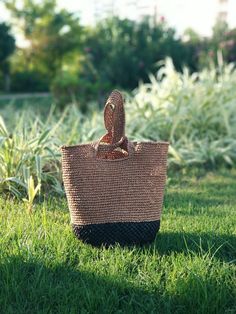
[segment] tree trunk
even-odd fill
[[[9,92],[10,90],[11,81],[10,74],[9,73],[5,73],[4,76],[4,83],[5,87],[4,85],[5,89],[5,92]]]

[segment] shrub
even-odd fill
[[[55,99],[56,102],[62,107],[69,103],[75,102],[77,101],[79,86],[79,80],[77,75],[73,73],[71,73],[67,71],[61,71],[54,79],[52,82],[51,86],[51,90]]]
[[[165,21],[161,21],[156,24],[150,19],[145,19],[138,23],[127,19],[123,20],[117,17],[103,21],[97,24],[95,28],[88,31],[84,43],[85,48],[84,71],[79,75],[85,76],[88,81],[94,82],[94,80],[100,84],[100,89],[106,92],[108,88],[116,86],[128,90],[135,88],[140,80],[147,81],[149,72],[156,72],[157,68],[157,62],[168,56],[172,57],[177,68],[180,69],[184,61],[185,52],[185,48],[180,39],[176,38],[175,30],[166,25]]]
[[[166,140],[170,141],[169,158],[169,170],[199,168],[203,169],[216,168],[222,166],[235,166],[236,162],[236,100],[235,95],[236,71],[233,65],[225,65],[221,64],[218,68],[206,69],[198,73],[190,74],[186,68],[182,74],[176,71],[171,60],[167,59],[156,75],[150,75],[150,83],[143,83],[126,97],[127,128],[126,132],[130,139],[145,140]],[[21,109],[21,115],[12,111],[10,106],[4,106],[4,116],[11,116],[9,129],[14,130],[10,133],[2,118],[0,122],[0,191],[6,194],[10,193],[22,198],[28,197],[30,207],[33,193],[29,193],[29,181],[35,189],[40,186],[41,195],[56,193],[63,193],[60,165],[60,154],[59,147],[64,144],[72,144],[88,142],[99,138],[104,133],[103,118],[102,112],[98,112],[98,104],[90,104],[86,116],[74,105],[69,106],[63,111],[52,110],[46,114],[35,115],[35,111],[31,108]],[[169,171],[171,177],[174,173]]]
[[[36,71],[19,71],[17,72],[13,72],[11,76],[11,91],[14,92],[43,92],[48,91],[49,81],[46,75]]]
[[[222,164],[234,165],[236,161],[236,99],[235,95],[236,71],[233,65],[221,65],[220,67],[209,70],[205,69],[198,73],[191,74],[186,68],[182,74],[176,71],[171,60],[168,58],[164,65],[159,71],[156,76],[150,75],[150,83],[142,84],[133,92],[133,97],[129,98],[127,115],[128,119],[129,130],[133,138],[148,139],[154,140],[158,139],[167,140],[171,142],[169,164],[176,165],[183,167],[196,165],[215,166]]]

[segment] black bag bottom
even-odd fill
[[[104,246],[112,245],[118,243],[123,246],[125,245],[144,244],[154,241],[156,234],[159,230],[160,226],[160,220],[155,221],[145,222],[128,222],[108,223],[100,224],[80,225],[72,224],[73,230],[78,239],[82,240],[83,242],[88,243],[92,245],[97,246],[106,245]]]

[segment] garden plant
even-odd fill
[[[53,104],[49,106],[45,103],[1,104],[0,113],[0,271],[0,312],[5,313],[174,313],[236,313],[236,173],[235,167],[236,159],[236,71],[233,65],[220,62],[218,66],[191,74],[186,67],[182,73],[176,71],[171,60],[167,59],[155,76],[151,74],[149,83],[142,83],[131,93],[126,93],[127,133],[130,139],[147,140],[168,140],[170,144],[168,160],[168,177],[165,195],[161,229],[154,243],[142,247],[136,246],[122,247],[118,246],[94,248],[77,240],[71,231],[69,214],[61,175],[60,146],[89,142],[100,137],[104,132],[101,108],[96,102],[89,102],[86,114],[81,111],[78,104],[68,104],[63,111]]]

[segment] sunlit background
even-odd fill
[[[99,1],[93,0],[82,1],[64,0],[58,0],[57,3],[58,8],[64,8],[79,15],[83,25],[93,25],[100,20],[112,16],[118,16],[121,18],[126,18],[138,21],[147,15],[148,15],[157,20],[162,16],[166,18],[171,27],[175,27],[179,34],[183,34],[186,29],[190,27],[202,35],[207,36],[212,35],[212,29],[217,19],[220,19],[226,21],[230,27],[236,27],[236,21],[235,15],[236,9],[236,0],[194,0],[190,1],[186,0],[138,0],[134,1],[130,0],[103,0]],[[10,13],[5,8],[4,4],[0,2],[0,17],[2,21],[9,21],[10,17]],[[18,44],[23,44],[19,39]]]
[[[158,68],[157,63],[167,57],[171,57],[178,72],[186,66],[193,72],[217,62],[217,55],[220,51],[225,62],[234,62],[236,58],[235,54],[236,0],[200,0],[196,1],[178,0],[173,1],[165,0],[127,0],[79,1],[49,0],[45,1],[33,0],[5,0],[0,2],[0,19],[2,27],[2,49],[0,90],[7,92],[51,92],[65,71],[68,81],[80,80],[80,86],[84,87],[80,95],[95,89],[93,83],[94,79],[98,84],[96,93],[102,94],[114,86],[130,90],[137,86],[140,80],[147,81],[149,73],[155,73]],[[125,79],[121,72],[129,69],[129,78]],[[89,90],[88,85],[93,85]]]
[[[20,135],[24,131],[24,123],[32,124],[39,119],[42,123],[33,127],[27,136],[32,137],[51,135],[49,160],[54,160],[59,145],[90,141],[101,136],[104,131],[101,110],[105,100],[112,89],[119,89],[126,95],[127,113],[127,129],[130,137],[142,140],[166,140],[171,142],[169,159],[170,169],[185,169],[193,166],[216,167],[223,165],[233,166],[236,158],[236,88],[236,0],[200,0],[196,1],[178,0],[138,0],[68,1],[58,0],[3,0],[0,5],[0,102],[3,118],[12,128],[19,124]],[[32,155],[27,162],[35,173],[34,149],[44,152],[40,159],[48,155],[40,140],[38,146],[31,148]],[[61,190],[58,167],[54,165],[55,175],[52,180],[57,180],[52,184],[51,179],[46,179],[48,186]],[[13,162],[12,170],[2,175],[8,178],[10,173],[14,177],[17,168]],[[60,129],[56,123],[58,115],[62,117]],[[17,131],[15,135],[20,141],[21,137]],[[24,170],[24,161],[18,166]],[[45,116],[50,119],[44,124]],[[23,172],[19,172],[19,177],[23,177]],[[51,169],[46,159],[45,164]],[[21,121],[17,115],[23,116]],[[5,125],[2,130],[8,129]]]
[[[236,25],[235,15],[236,5],[234,0],[210,0],[206,1],[202,0],[195,0],[191,1],[185,0],[138,0],[134,1],[130,0],[103,0],[99,1],[91,0],[84,1],[62,0],[57,1],[58,8],[63,8],[80,15],[82,24],[92,24],[101,19],[113,15],[117,15],[123,18],[127,18],[137,20],[141,19],[144,15],[149,15],[154,18],[158,18],[158,16],[165,16],[171,26],[176,27],[178,31],[182,33],[186,28],[191,27],[203,35],[209,35],[215,22],[218,17],[227,21],[232,28]],[[10,19],[10,15],[4,7],[3,3],[0,4],[1,12],[1,19],[6,20]]]

